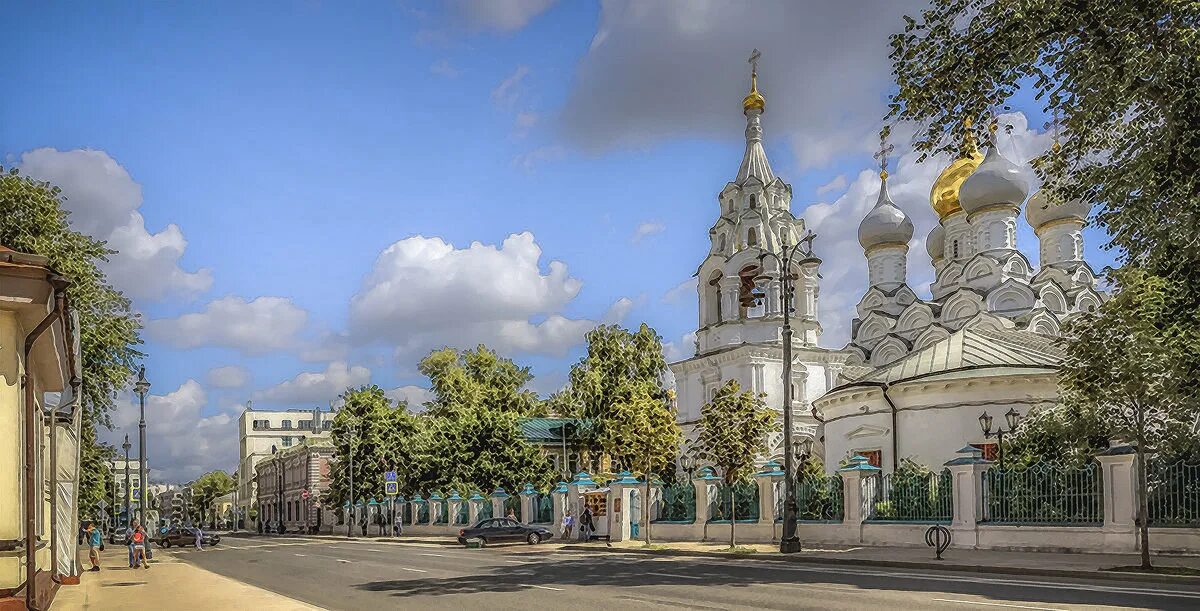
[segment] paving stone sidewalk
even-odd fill
[[[79,585],[61,587],[51,607],[51,611],[107,610],[119,609],[123,611],[184,609],[199,611],[228,611],[232,609],[253,609],[257,611],[295,611],[321,609],[311,605],[219,575],[174,558],[158,549],[149,569],[129,569],[125,547],[111,545],[102,555],[102,570],[98,572],[84,572]],[[80,557],[86,559],[87,551],[82,548]]]

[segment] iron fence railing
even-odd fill
[[[795,492],[798,506],[798,519],[805,521],[841,521],[843,517],[843,482],[841,476],[837,474],[826,476],[818,474],[805,474],[798,479]]]
[[[716,486],[715,493],[710,500],[709,511],[709,522],[729,522],[732,518],[739,522],[756,522],[759,517],[759,493],[757,484],[750,482],[729,486],[722,484]]]
[[[532,522],[536,523],[547,524],[552,523],[554,519],[553,514],[554,514],[553,495],[546,493],[540,493],[533,497],[534,516]]]
[[[464,525],[468,524],[469,518],[469,502],[465,499],[459,502],[458,509],[456,516],[455,523],[458,524]]]
[[[429,520],[429,513],[430,511],[428,502],[419,502],[418,506],[417,523],[422,524],[427,524]]]
[[[1191,464],[1181,461],[1172,463],[1153,462],[1148,464],[1147,473],[1147,481],[1148,521],[1151,526],[1177,526],[1200,527],[1200,464]]]
[[[1102,477],[1095,463],[1091,462],[1081,467],[1063,467],[1043,462],[1024,467],[1004,470],[994,469],[983,472],[983,499],[984,521],[995,523],[1041,524],[1102,524]]]
[[[939,473],[920,471],[904,471],[874,476],[868,479],[873,490],[867,489],[870,494],[867,498],[872,499],[868,520],[920,522],[949,522],[952,518],[953,497],[952,492],[952,479],[950,471],[946,469]]]
[[[655,505],[650,514],[656,516],[654,522],[694,523],[696,515],[695,509],[696,497],[694,485],[690,482],[686,482],[670,486],[664,486],[661,490],[661,494],[655,498]]]
[[[483,502],[481,502],[477,515],[477,520],[489,519],[493,517],[493,504],[490,498],[485,498]]]

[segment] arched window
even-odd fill
[[[955,239],[952,243],[952,258],[957,259],[960,255],[960,249],[959,240]]]
[[[713,272],[709,279],[708,300],[709,321],[708,319],[705,324],[714,324],[721,321],[723,313],[722,309],[720,289],[720,281],[722,277],[722,273],[718,270]]]
[[[757,232],[755,228],[752,227],[748,229],[747,238],[747,245],[752,247],[758,245],[758,239]]]
[[[757,206],[757,196],[752,194],[749,199],[749,207],[754,210]]]
[[[755,308],[759,306],[758,299],[759,296],[755,290],[755,283],[754,279],[759,273],[759,267],[755,265],[744,267],[738,274],[739,280],[739,310],[742,317],[746,317],[747,311]]]
[[[717,247],[717,251],[724,254],[726,247],[726,233],[721,233],[718,238]]]

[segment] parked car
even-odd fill
[[[481,545],[499,542],[513,542],[524,541],[530,545],[534,545],[551,538],[554,534],[549,529],[542,526],[524,524],[510,518],[490,518],[481,520],[473,527],[460,529],[458,539],[459,543],[466,545],[468,539],[478,539]]]
[[[123,528],[117,528],[110,532],[108,536],[108,543],[111,545],[128,545],[126,530]]]
[[[195,529],[188,527],[177,527],[169,529],[166,533],[161,535],[157,542],[162,548],[168,548],[174,545],[194,545],[195,539]],[[213,546],[217,545],[220,541],[219,535],[203,531],[202,538],[203,545]]]

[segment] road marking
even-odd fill
[[[561,588],[558,588],[531,584],[522,584],[526,587],[555,591],[565,591]]]
[[[423,573],[429,572],[426,570],[403,567],[397,567],[405,571]]]
[[[305,554],[295,553],[294,556],[301,557],[306,557],[307,555]]]
[[[1062,611],[1061,609],[1055,608],[1040,607],[988,602],[964,600],[934,598],[933,601],[942,602],[959,603],[964,604],[990,606],[1012,608],[1033,610],[1040,611]]]
[[[444,557],[444,555],[442,554],[424,553],[418,554],[422,556],[437,557]]]
[[[704,578],[696,576],[673,574],[669,573],[653,572],[646,572],[642,574],[644,574],[665,577],[700,580]]]
[[[336,559],[337,562],[344,563],[349,563],[352,561],[341,559]]]
[[[383,553],[379,550],[371,549],[365,549],[364,551],[375,553]]]
[[[520,564],[526,564],[529,563],[525,561],[511,560],[504,560],[503,562],[509,563]]]

